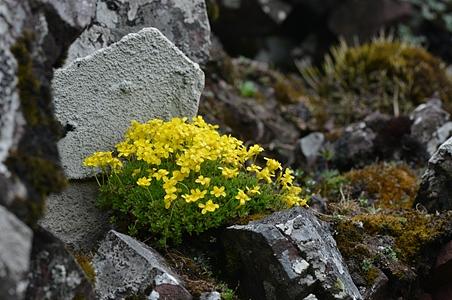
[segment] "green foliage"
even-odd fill
[[[136,235],[147,233],[151,233],[151,237],[158,238],[161,245],[165,245],[167,241],[177,243],[181,242],[182,234],[186,233],[190,234],[203,232],[208,229],[218,227],[232,221],[237,218],[264,211],[270,212],[284,208],[284,205],[270,184],[261,184],[261,194],[256,196],[246,205],[240,206],[235,197],[239,189],[246,190],[246,187],[254,187],[258,182],[254,176],[242,173],[235,178],[225,180],[218,168],[220,164],[216,162],[203,163],[200,172],[211,179],[210,186],[225,186],[226,197],[217,198],[215,202],[219,204],[219,208],[213,213],[201,214],[197,205],[189,205],[181,201],[175,201],[171,208],[166,209],[163,199],[165,195],[161,180],[153,180],[148,188],[139,187],[136,183],[137,179],[147,175],[148,165],[142,161],[131,161],[125,165],[120,174],[111,174],[100,188],[101,194],[99,201],[101,207],[112,209],[116,214],[115,221],[123,224],[128,223],[129,234]],[[195,181],[198,176],[192,174],[181,183],[182,191],[188,193],[194,189],[199,189],[203,187]],[[159,166],[171,172],[178,167],[174,162],[167,161]],[[134,170],[140,170],[137,174]]]
[[[265,158],[266,164],[262,167],[254,164],[258,154],[264,150],[256,144],[248,148],[240,141],[230,136],[221,135],[216,131],[216,127],[206,123],[201,117],[197,117],[189,124],[186,119],[175,118],[170,121],[152,120],[144,124],[133,121],[124,141],[116,145],[117,153],[107,152],[97,152],[85,159],[84,164],[91,167],[102,168],[102,176],[98,180],[101,193],[99,199],[99,206],[113,210],[113,221],[124,227],[128,227],[129,234],[157,241],[163,247],[167,242],[180,243],[184,234],[198,234],[207,230],[228,224],[239,218],[252,214],[268,213],[296,205],[305,205],[306,201],[299,197],[301,188],[293,184],[294,179],[290,169],[283,170],[280,163],[273,159]]]
[[[258,91],[257,87],[255,83],[251,81],[244,81],[240,86],[240,92],[241,96],[250,98],[255,97]]]
[[[422,48],[414,45],[394,40],[390,38],[382,37],[360,46],[351,47],[342,41],[339,46],[332,48],[331,55],[327,55],[321,69],[310,67],[301,70],[303,77],[312,89],[311,99],[316,113],[318,117],[325,119],[332,117],[340,124],[344,124],[361,119],[370,112],[377,111],[396,114],[409,112],[415,106],[437,93],[449,108],[452,106],[452,85],[441,60],[435,57]]]

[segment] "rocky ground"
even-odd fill
[[[452,83],[447,66],[450,56],[449,5],[402,1],[310,1],[306,0],[234,1],[119,1],[91,0],[79,2],[46,0],[0,0],[0,263],[0,299],[375,299],[452,299]],[[120,141],[132,118],[143,122],[153,118],[191,117],[200,114],[207,122],[219,125],[219,130],[243,140],[246,145],[259,144],[265,148],[265,154],[292,168],[310,207],[297,207],[268,214],[252,215],[230,221],[228,225],[184,238],[182,244],[162,247],[139,234],[132,236],[125,226],[110,224],[111,214],[95,205],[100,191],[91,173],[81,166],[84,158],[96,150],[111,148]],[[427,49],[398,40],[403,37],[427,41]],[[392,32],[396,37],[371,38],[382,29]],[[362,45],[351,43],[358,36]]]

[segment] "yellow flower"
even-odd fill
[[[248,151],[248,157],[250,157],[250,158],[259,154],[265,150],[260,146],[256,144],[256,145],[251,146]]]
[[[246,186],[247,192],[247,194],[251,196],[258,195],[256,194],[261,194],[260,191],[260,187],[257,185],[255,186],[251,189],[247,187]]]
[[[208,186],[210,184],[210,180],[212,179],[208,178],[207,178],[201,175],[195,180],[195,182],[200,184],[204,186]]]
[[[202,191],[198,190],[200,189],[194,189],[196,190],[191,189],[190,194],[188,194],[182,195],[182,199],[183,197],[187,203],[194,202],[195,202],[198,200],[203,198],[207,192],[206,190]]]
[[[218,198],[219,197],[225,197],[226,195],[226,194],[224,186],[219,187],[215,186],[214,186],[212,191],[210,191],[210,195],[211,194]]]
[[[181,181],[187,177],[189,175],[185,173],[180,172],[182,171],[175,170],[177,171],[173,171],[172,176],[173,179],[177,181]]]
[[[218,168],[222,170],[222,174],[225,178],[229,178],[228,179],[236,177],[239,173],[239,170],[236,168],[230,169],[232,168],[224,168],[220,167]]]
[[[143,178],[139,178],[137,181],[137,185],[142,186],[149,186],[150,184],[150,179],[146,177],[141,177]]]
[[[291,185],[293,184],[294,177],[292,176],[293,172],[293,171],[287,168],[284,173],[279,180],[280,180],[281,184],[284,188],[286,188]]]
[[[276,170],[278,169],[282,170],[281,164],[277,161],[273,159],[270,159],[265,157],[263,158],[267,161],[266,165],[266,169],[267,167],[271,172]]]
[[[204,204],[201,203],[197,205],[199,206],[197,207],[202,208],[201,214],[206,214],[206,212],[214,212],[218,207],[219,209],[219,205],[212,202],[214,201],[211,200],[209,200]]]
[[[159,169],[159,170],[151,176],[155,177],[158,181],[159,180],[167,176],[170,173],[167,170],[163,169]]]
[[[271,183],[271,177],[275,175],[273,174],[272,174],[268,168],[264,168],[264,169],[257,173],[256,175],[257,179],[261,180],[265,180],[267,183]]]
[[[247,203],[245,202],[250,200],[250,197],[247,195],[246,195],[244,191],[240,189],[238,189],[238,193],[235,198],[235,199],[239,200],[240,204],[240,206],[245,205],[243,204]]]
[[[254,164],[251,165],[246,168],[247,171],[252,172],[258,173],[262,168],[261,167]]]

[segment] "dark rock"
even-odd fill
[[[326,224],[319,220],[308,210],[300,208],[278,212],[260,221],[252,222],[247,225],[238,225],[227,228],[222,241],[225,245],[228,268],[232,273],[238,277],[241,296],[247,299],[313,299],[362,299],[348,272],[347,268],[339,252]]]
[[[31,230],[11,213],[2,206],[0,206],[0,291],[1,299],[8,300],[24,299],[25,291],[27,286],[26,277],[29,267],[30,256],[32,245],[33,234]]]
[[[412,9],[410,3],[393,0],[345,0],[337,7],[333,11],[329,21],[329,27],[337,36],[341,36],[351,42],[355,38],[362,42],[369,39],[379,32],[378,31],[407,17],[412,14]]]
[[[101,244],[94,258],[93,263],[96,274],[96,294],[98,299],[115,299],[134,296],[149,297],[146,299],[173,299],[178,300],[193,299],[185,288],[181,280],[168,266],[164,260],[156,251],[142,243],[126,235],[111,230]]]
[[[333,161],[336,166],[341,169],[347,169],[353,166],[361,166],[368,162],[374,158],[374,145],[376,134],[373,130],[367,127],[366,123],[362,122],[348,126],[341,137],[335,142],[334,149],[334,156]]]
[[[306,129],[310,116],[308,108],[303,104],[303,95],[299,88],[301,84],[299,78],[286,76],[271,68],[266,64],[244,59],[232,59],[222,51],[220,44],[214,48],[214,57],[219,59],[209,63],[206,70],[206,84],[200,101],[199,112],[208,122],[219,125],[223,133],[231,134],[249,143],[256,143],[261,145],[284,163],[290,163],[294,161],[294,154],[297,139],[301,136],[301,130]],[[249,91],[243,89],[243,85],[247,83],[254,88]]]
[[[426,145],[427,151],[430,156],[434,154],[438,147],[448,139],[451,129],[450,130],[451,125],[445,125],[449,120],[450,114],[442,108],[441,100],[437,99],[431,99],[429,102],[419,105],[413,112],[410,117],[412,119],[413,123],[411,127],[411,136],[421,143]]]
[[[430,159],[428,163],[428,167],[422,177],[422,181],[420,187],[417,197],[415,201],[415,205],[422,204],[428,211],[432,212],[446,210],[452,210],[452,191],[451,187],[452,177],[452,138],[449,138],[445,143],[441,145],[437,151]]]
[[[40,227],[34,234],[32,256],[30,271],[28,278],[29,282],[26,299],[34,300],[49,299],[59,300],[86,299],[95,299],[93,289],[84,273],[72,255],[66,248],[64,243],[50,233]]]
[[[444,300],[451,299],[452,295],[452,241],[450,241],[442,247],[438,254],[435,265],[432,272],[431,279],[430,277],[431,285],[429,291],[432,299],[437,300]]]
[[[69,50],[67,63],[77,58],[84,57],[98,50],[118,41],[127,34],[139,31],[144,28],[153,27],[158,29],[192,60],[198,63],[205,63],[208,59],[210,40],[210,26],[208,20],[205,2],[201,0],[189,1],[180,0],[158,1],[149,0],[139,1],[132,0],[122,1],[115,1],[97,0],[95,14],[91,23],[72,45]]]

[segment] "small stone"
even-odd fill
[[[69,179],[83,179],[93,175],[90,169],[83,167],[83,159],[95,152],[113,150],[114,146],[121,140],[125,131],[130,125],[131,120],[142,122],[155,118],[169,119],[173,117],[192,117],[197,113],[199,99],[204,85],[204,75],[198,65],[190,60],[155,28],[148,28],[136,33],[130,34],[111,46],[97,51],[93,54],[75,61],[65,68],[56,70],[53,83],[55,114],[58,121],[64,126],[72,128],[58,144],[58,148],[66,175]]]
[[[169,267],[161,256],[153,249],[129,236],[111,230],[101,244],[94,258],[93,263],[96,274],[96,287],[95,287],[97,298],[102,300],[126,298],[130,296],[147,297],[147,299],[165,299],[186,300],[193,299],[183,285],[182,281]]]

